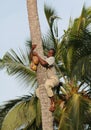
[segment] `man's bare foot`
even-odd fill
[[[55,106],[54,102],[53,102],[50,107],[49,110],[49,111],[54,112],[55,110]]]

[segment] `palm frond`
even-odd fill
[[[28,126],[22,130],[31,130],[29,129],[34,130],[42,130],[42,124],[41,115],[40,102],[41,101],[37,100],[36,105],[36,118],[33,124]]]
[[[22,101],[27,101],[31,100],[31,97],[33,96],[29,96],[28,95],[24,96],[14,100],[7,101],[4,105],[0,106],[0,128],[1,130],[2,123],[5,117],[9,111],[11,108],[12,110],[12,106],[13,107],[18,103]]]
[[[0,59],[0,69],[3,69],[4,66],[3,65],[2,59]]]
[[[68,25],[72,25],[68,27],[71,28],[71,32],[74,34],[76,34],[81,35],[82,31],[88,29],[89,31],[89,26],[91,23],[91,7],[86,8],[85,5],[84,5],[82,9],[81,16],[80,14],[79,18],[76,18],[73,23],[73,25],[71,21],[71,24]]]
[[[21,128],[24,129],[27,127],[32,126],[32,125],[34,122],[36,118],[36,104],[38,99],[36,97],[32,97],[29,101],[29,97],[27,101],[21,101],[17,103],[17,104],[13,106],[11,110],[9,111],[4,119],[3,123],[2,124],[2,129],[0,130],[5,130],[7,129],[12,130]],[[24,98],[23,98],[23,99],[27,100]]]
[[[72,76],[74,77],[75,75],[77,79],[86,81],[87,82],[91,82],[91,54],[89,55],[87,55],[79,59],[75,65],[72,71]]]
[[[91,17],[91,8],[87,8],[86,10],[85,5],[82,10],[81,15],[79,18],[75,19],[73,24],[70,25],[68,29],[64,35],[62,42],[63,44],[64,42],[64,47],[62,48],[64,48],[62,53],[63,61],[67,70],[69,71],[69,74],[71,74],[73,70],[74,73],[74,67],[75,69],[76,65],[78,66],[79,61],[86,58],[83,57],[87,56],[90,57],[91,53],[91,33],[90,26],[91,22],[87,22],[91,19],[90,15]],[[81,64],[81,66],[83,66],[82,62],[80,62]],[[85,19],[84,23],[83,24],[83,19]],[[89,59],[88,59],[89,61],[91,60]],[[85,60],[84,62],[86,62]]]
[[[25,44],[27,48],[28,47],[30,51],[32,46],[32,41],[31,40],[27,40]]]
[[[67,66],[70,72],[71,70],[71,73],[78,62],[79,61],[82,59],[86,60],[85,59],[86,56],[89,57],[90,57],[91,53],[91,35],[87,33],[84,33],[82,40],[80,37],[80,40],[76,39],[78,37],[74,37],[76,38],[72,41],[69,42],[73,45],[69,45],[68,49],[67,50],[67,65],[69,66]],[[90,60],[88,57],[89,62]]]
[[[44,7],[44,11],[47,21],[50,27],[50,17],[52,16],[56,16],[56,12],[53,8],[48,6],[48,5],[45,4]]]
[[[3,58],[0,64],[2,64],[1,67],[3,66],[3,68],[6,68],[8,74],[11,75],[16,75],[16,78],[20,78],[23,83],[27,83],[27,85],[30,85],[31,82],[33,86],[34,83],[36,83],[36,73],[30,69],[30,63],[28,55],[28,52],[27,55],[24,55],[22,51],[20,52],[20,56],[18,56],[16,52],[14,50],[10,50],[12,51],[6,53]]]
[[[48,51],[50,48],[54,48],[54,41],[52,37],[52,35],[50,31],[51,30],[48,30],[46,35],[43,36],[43,44]]]
[[[40,128],[36,127],[35,121],[32,125],[21,130],[42,130],[42,126],[38,127]]]
[[[69,125],[68,120],[69,122],[68,112],[67,114],[64,108],[62,111],[61,109],[61,114],[60,119],[59,126],[58,130],[62,130],[60,129],[64,130],[68,130],[69,129]],[[70,128],[70,130],[71,130],[71,129]]]
[[[91,123],[91,115],[90,117],[91,109],[91,98],[88,93],[89,92],[91,91],[89,85],[84,82],[79,83],[76,79],[71,80],[71,81],[67,79],[66,81],[60,89],[59,97],[60,103],[56,108],[55,112],[54,113],[55,120],[56,120],[59,126],[59,130],[77,130],[81,129],[81,130],[85,129],[86,123],[89,127]],[[64,106],[62,107],[61,108],[61,103],[64,102]]]
[[[36,127],[39,128],[41,127],[41,123],[42,121],[41,116],[42,118],[41,113],[41,109],[39,108],[41,108],[39,99],[36,104]]]
[[[58,19],[60,18],[58,17],[55,10],[50,7],[49,8],[46,4],[44,7],[44,12],[49,25],[50,30],[51,34],[51,38],[53,42],[55,50],[56,48],[57,50],[57,43],[58,41],[57,42],[58,36],[58,29],[57,22],[54,22]]]
[[[88,28],[88,27],[91,22],[91,7],[86,8],[84,4],[81,14],[81,17],[82,21],[81,26],[84,28],[82,29],[87,28]]]
[[[90,100],[85,97],[78,94],[74,94],[72,97],[72,99],[70,99],[70,104],[69,102],[70,108],[69,109],[70,119],[73,119],[71,120],[73,129],[79,129],[83,130],[84,128],[85,123],[87,123],[86,120],[86,118],[88,114],[88,112],[91,112],[89,110],[91,102]],[[75,114],[72,114],[73,113]]]

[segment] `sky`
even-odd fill
[[[2,0],[0,3],[0,58],[2,58],[6,52],[10,50],[11,48],[15,50],[20,49],[18,48],[24,49],[25,47],[25,42],[30,39],[30,35],[28,19],[26,3],[26,0]],[[73,19],[79,17],[83,6],[84,4],[88,7],[89,6],[91,6],[91,0],[50,0],[37,0],[38,5],[39,21],[40,19],[41,32],[44,34],[47,30],[48,26],[44,15],[44,3],[50,6],[51,7],[55,8],[56,11],[59,17],[61,17],[61,19],[59,22],[58,27],[59,25],[60,35],[64,34],[63,33],[63,30],[66,30],[68,26],[70,17]],[[22,86],[15,78],[15,77],[8,76],[5,71],[6,70],[0,70],[0,104],[2,104],[9,100],[14,99],[20,96],[24,95],[29,94],[29,88],[25,89],[22,83]]]

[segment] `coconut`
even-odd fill
[[[38,70],[37,69],[37,65],[36,65],[32,62],[31,61],[30,68],[34,71]]]
[[[36,65],[38,65],[39,61],[38,57],[37,56],[33,56],[32,59],[33,63]]]

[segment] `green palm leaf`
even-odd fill
[[[50,31],[51,30],[49,30],[46,35],[43,36],[43,44],[48,51],[50,48],[54,48],[54,41],[52,37],[52,35]]]
[[[2,130],[6,130],[7,129],[12,130],[22,128],[26,128],[27,126],[31,126],[33,123],[36,117],[36,105],[37,99],[33,97],[32,97],[30,101],[22,101],[17,103],[7,114],[3,122],[2,126]]]
[[[84,57],[89,57],[88,59],[89,65],[90,63],[91,47],[91,32],[90,28],[91,24],[90,26],[91,20],[91,8],[87,8],[86,10],[85,5],[82,10],[81,15],[79,18],[75,19],[73,25],[72,22],[68,29],[65,33],[63,38],[62,43],[64,43],[64,47],[62,48],[64,48],[62,54],[63,58],[63,62],[65,65],[67,72],[69,72],[70,76],[69,74],[70,77],[72,73],[74,73],[74,68],[77,68],[78,68],[78,70],[76,69],[75,73],[77,71],[79,71],[79,65],[80,66],[84,66],[83,61],[85,62],[86,58]],[[85,69],[87,68],[85,63]],[[89,71],[91,71],[90,68]],[[84,71],[87,72],[87,70]],[[75,74],[77,77],[76,73]],[[83,21],[84,19],[84,23]],[[81,75],[80,76],[81,78]]]
[[[56,11],[52,8],[51,8],[46,5],[44,7],[44,12],[49,26],[50,30],[51,31],[48,31],[47,35],[48,33],[51,37],[50,36],[51,40],[52,41],[53,41],[54,48],[57,49],[58,38],[57,40],[58,36],[58,27],[56,22],[54,21],[60,18],[56,15]],[[49,40],[49,42],[50,42],[50,41]]]
[[[32,96],[27,96],[29,95],[25,96],[24,96],[18,99],[7,101],[4,105],[0,106],[0,128],[1,130],[2,123],[5,117],[9,111],[11,108],[12,110],[12,106],[13,108],[18,102],[25,101],[30,101]]]
[[[78,129],[83,130],[84,128],[85,123],[84,123],[86,120],[86,116],[88,115],[86,115],[89,111],[90,105],[89,107],[89,103],[91,103],[91,101],[82,96],[78,94],[74,94],[72,97],[72,100],[71,98],[69,104],[69,108],[68,112],[70,116],[71,125],[73,129],[78,130]]]
[[[90,82],[91,82],[91,54],[89,55],[87,55],[79,59],[77,63],[75,65],[72,71],[72,76],[74,77],[75,75],[77,79],[81,80],[81,79],[87,82],[87,81]]]
[[[69,130],[69,125],[68,121],[69,121],[68,113],[65,112],[65,110],[62,110],[60,118],[59,126],[58,130],[62,130],[60,129],[65,130]],[[70,128],[70,130],[71,130],[71,129]]]
[[[36,105],[36,118],[33,124],[28,126],[22,130],[42,130],[42,124],[41,115],[40,102],[38,99],[35,105]]]
[[[44,5],[44,11],[47,21],[50,27],[50,17],[52,16],[56,16],[56,12],[53,8],[49,7],[46,5]]]
[[[41,115],[40,102],[38,99],[36,106],[36,124],[37,128],[40,128],[41,122],[42,122]]]
[[[11,75],[16,75],[16,78],[21,78],[21,81],[26,84],[27,82],[27,85],[30,85],[30,82],[32,87],[36,82],[36,73],[30,69],[30,62],[28,56],[28,52],[27,55],[24,55],[22,51],[20,54],[20,56],[18,56],[16,52],[14,50],[10,50],[12,51],[6,53],[3,58],[0,62],[0,68],[6,68],[8,74]]]
[[[60,119],[59,126],[59,130],[83,130],[84,128],[87,124],[90,125],[91,123],[91,117],[87,115],[91,115],[90,107],[91,103],[91,100],[85,97],[86,96],[81,96],[80,94],[74,93],[72,97],[71,96],[65,105],[65,109],[64,107],[62,111],[61,109]]]

